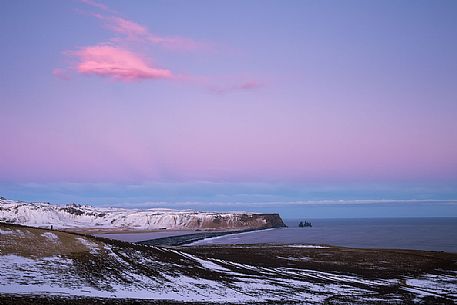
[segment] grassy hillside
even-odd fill
[[[419,251],[358,249],[332,247],[255,245],[250,246],[160,247],[127,243],[71,233],[26,227],[0,223],[0,304],[145,304],[187,302],[263,303],[352,304],[451,304],[457,299],[457,254]]]

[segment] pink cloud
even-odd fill
[[[104,77],[109,77],[118,80],[125,81],[129,81],[147,79],[169,79],[173,76],[172,72],[166,69],[161,69],[153,66],[140,56],[130,51],[117,47],[100,45],[102,46],[90,46],[78,51],[70,52],[68,54],[78,57],[79,61],[76,68],[79,73],[86,74],[92,74]]]
[[[104,20],[109,21],[108,24],[109,28],[114,31],[118,33],[124,34],[128,36],[139,36],[148,35],[149,33],[147,29],[143,26],[139,24],[129,20],[119,17],[103,17]]]
[[[258,82],[252,80],[242,82],[238,80],[225,81],[220,79],[201,77],[186,73],[177,74],[167,69],[158,67],[139,55],[136,50],[141,50],[141,54],[156,51],[152,46],[158,46],[169,49],[188,51],[200,49],[211,49],[210,44],[203,44],[187,38],[158,35],[152,32],[144,25],[122,17],[108,6],[95,0],[78,0],[83,4],[92,8],[90,12],[81,12],[84,14],[98,19],[107,30],[114,34],[106,41],[74,51],[67,51],[65,54],[77,59],[76,64],[64,69],[56,68],[53,72],[54,76],[63,79],[69,79],[70,73],[75,71],[82,74],[93,75],[125,81],[164,79],[189,83],[207,88],[214,93],[221,94],[237,91],[249,91],[257,89],[262,85]]]
[[[130,20],[116,16],[106,16],[99,14],[91,14],[95,17],[103,22],[106,28],[118,34],[124,35],[127,39],[148,44],[158,45],[170,49],[188,51],[207,48],[208,46],[202,43],[197,42],[187,38],[162,36],[151,33],[145,26]],[[114,40],[120,40],[118,38]]]
[[[106,5],[95,1],[96,0],[80,0],[80,2],[89,6],[94,7],[110,14],[104,15],[97,13],[90,13],[90,14],[103,22],[106,28],[118,34],[125,35],[127,39],[161,46],[167,48],[177,50],[190,51],[198,49],[208,49],[210,45],[197,42],[188,38],[163,36],[153,33],[146,27],[133,21],[121,17]],[[119,37],[112,40],[118,41]]]

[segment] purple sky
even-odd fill
[[[324,190],[327,186],[357,184],[364,191],[355,197],[381,197],[386,185],[400,189],[410,184],[410,197],[456,199],[457,182],[457,1],[130,1],[49,1],[3,1],[0,12],[1,39],[0,110],[0,193],[17,195],[20,186],[40,185],[40,191],[26,193],[28,198],[53,199],[54,185],[115,185],[125,188],[131,185],[176,185],[176,191],[183,185],[205,183],[228,185],[236,193],[244,192],[252,182],[270,186],[256,191],[271,196],[271,186],[283,185],[300,191],[295,197],[306,200],[306,188],[312,185]],[[373,196],[368,192],[369,186],[383,184],[382,188],[374,187]],[[200,191],[196,188],[184,191],[193,196]],[[154,199],[168,200],[165,193]],[[209,199],[219,193],[216,187]]]

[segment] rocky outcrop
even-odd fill
[[[258,214],[261,216],[266,220],[268,226],[266,227],[271,228],[278,228],[287,227],[283,221],[279,214],[275,213],[276,214]]]
[[[243,213],[217,214],[219,213],[207,213],[209,217],[204,217],[202,222],[193,225],[194,228],[211,228],[216,229],[220,228],[235,229],[239,229],[254,228],[258,229],[263,228],[278,228],[286,226],[278,214],[265,214]],[[198,222],[201,219],[200,215],[195,215]]]

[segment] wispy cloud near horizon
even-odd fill
[[[256,90],[262,87],[264,84],[259,82],[259,81],[254,80],[251,80],[240,83],[237,83],[229,85],[225,85],[225,86],[209,84],[208,86],[211,91],[212,92],[218,94],[226,94],[231,92],[242,91],[251,91]]]
[[[54,204],[62,204],[75,203],[106,207],[135,208],[139,209],[162,208],[220,211],[251,211],[277,213],[286,218],[310,217],[329,218],[354,217],[354,215],[361,217],[456,217],[457,198],[455,188],[432,187],[420,188],[416,185],[404,186],[384,186],[383,199],[379,198],[376,187],[367,185],[352,188],[350,193],[344,190],[347,186],[334,187],[330,190],[328,186],[307,187],[302,185],[244,183],[228,183],[194,182],[174,183],[161,182],[163,183],[125,184],[99,183],[40,183],[0,184],[0,195],[13,200],[22,200],[36,202],[50,202]],[[327,190],[325,194],[321,194],[323,189]]]

